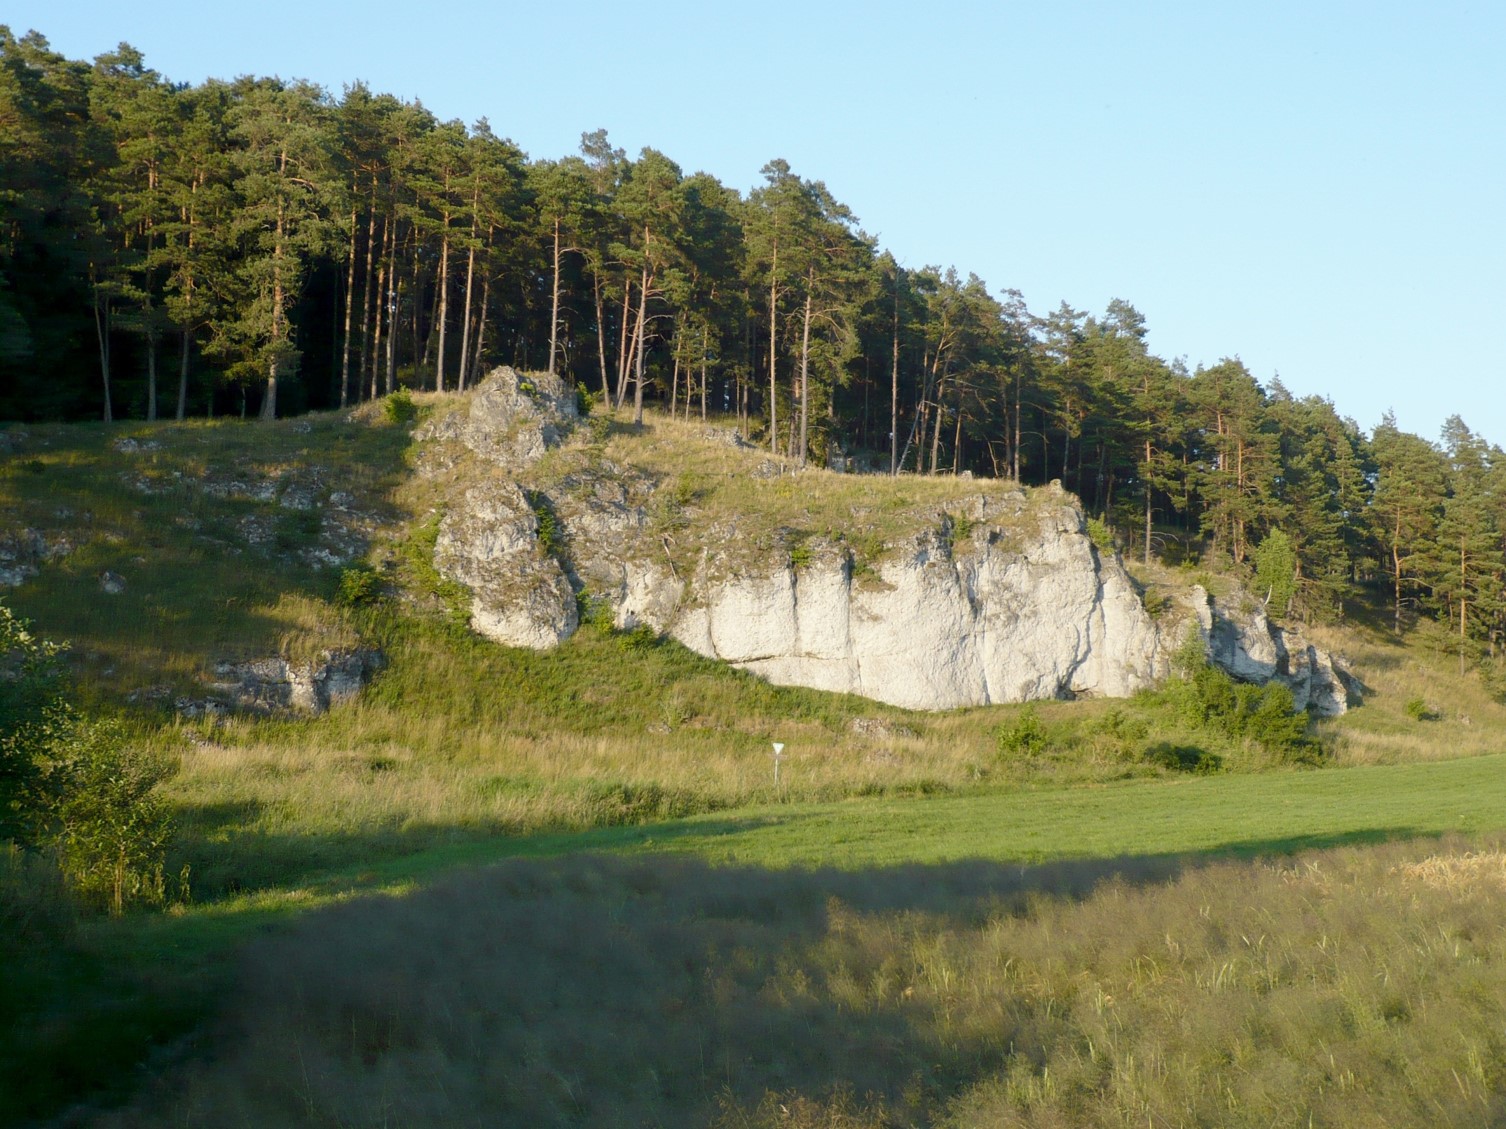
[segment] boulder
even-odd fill
[[[216,664],[215,696],[205,701],[180,700],[177,708],[188,717],[213,714],[228,708],[267,713],[286,711],[319,715],[338,703],[354,698],[383,663],[380,653],[369,648],[326,652],[320,659],[295,664],[279,657]]]

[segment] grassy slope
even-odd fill
[[[899,864],[1234,852],[1238,855],[1506,826],[1497,758],[1427,760],[1499,751],[1502,711],[1474,681],[1451,678],[1448,660],[1359,629],[1322,641],[1348,651],[1374,692],[1366,708],[1323,726],[1345,770],[1271,773],[1258,750],[1197,734],[1236,773],[1180,780],[1145,759],[1148,746],[1189,737],[1156,701],[1045,704],[1038,709],[1051,740],[1037,757],[1000,757],[993,737],[1010,708],[920,716],[851,698],[771,687],[666,645],[644,646],[589,630],[549,657],[510,652],[454,633],[415,606],[351,614],[331,603],[336,573],[297,560],[321,535],[305,514],[266,499],[213,497],[192,483],[230,478],[279,483],[312,460],[358,495],[362,506],[396,520],[423,514],[433,495],[405,478],[400,430],[327,418],[266,428],[226,424],[126,429],[160,448],[127,456],[108,449],[123,430],[35,428],[26,452],[0,466],[0,500],[30,527],[71,533],[81,548],[14,593],[14,605],[54,637],[73,637],[87,696],[108,706],[142,685],[194,690],[215,658],[298,651],[360,636],[384,645],[393,663],[361,702],[318,721],[241,721],[218,727],[186,725],[150,708],[135,713],[144,737],[182,755],[183,771],[170,787],[183,829],[174,864],[192,863],[198,902],[180,914],[70,925],[65,914],[37,917],[59,942],[32,964],[37,977],[0,1008],[21,1020],[0,1034],[13,1085],[0,1119],[119,1081],[144,1047],[192,1027],[223,989],[238,946],[270,925],[322,913],[354,892],[411,890],[462,864],[590,851],[680,853],[761,870],[832,863],[882,876]],[[667,478],[687,443],[694,463],[740,457],[720,442],[696,446],[695,429],[658,424],[639,453],[621,430],[610,438],[611,454]],[[806,507],[788,527],[820,535],[856,503],[847,492],[886,485],[826,475],[798,479]],[[906,481],[880,515],[921,506],[937,513],[975,485]],[[727,483],[694,503],[713,511],[756,489],[779,507],[798,503],[790,477],[757,484]],[[370,542],[373,562],[397,561],[392,577],[416,584],[391,533]],[[768,740],[785,740],[792,754],[777,790],[769,774]],[[1401,707],[1415,693],[1440,706],[1441,721],[1416,723]],[[128,577],[125,598],[100,594],[93,577],[106,567]],[[144,494],[125,479],[145,474],[167,488]],[[854,719],[882,721],[888,732],[854,733]]]

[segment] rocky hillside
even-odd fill
[[[1266,620],[1262,609],[1215,602],[1195,586],[1153,618],[1117,553],[1094,542],[1077,500],[1055,486],[1028,492],[997,482],[856,476],[787,465],[745,445],[733,430],[662,420],[639,432],[605,418],[579,419],[573,395],[555,378],[497,369],[469,398],[448,401],[417,432],[419,472],[436,487],[443,515],[433,554],[439,572],[469,591],[472,628],[504,644],[547,649],[574,633],[583,614],[672,636],[694,651],[752,670],[778,683],[852,692],[902,706],[926,709],[1080,696],[1124,697],[1165,677],[1174,653],[1196,629],[1212,659],[1245,681],[1283,680],[1300,704],[1328,716],[1346,710],[1353,686],[1330,657]]]

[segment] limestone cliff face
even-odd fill
[[[1310,709],[1320,716],[1339,716],[1361,700],[1359,685],[1332,656],[1307,642],[1297,631],[1272,624],[1261,607],[1243,615],[1235,608],[1218,605],[1199,585],[1192,589],[1191,605],[1209,660],[1243,681],[1262,684],[1276,680],[1291,688],[1296,709]]]
[[[720,559],[732,546],[706,545],[698,571],[679,581],[657,566],[628,570],[618,607],[622,623],[646,622],[700,653],[757,672],[774,682],[849,692],[912,708],[933,709],[1078,695],[1125,696],[1151,684],[1165,671],[1154,627],[1117,560],[1102,557],[1086,534],[1081,512],[1059,491],[1044,504],[1029,504],[1017,493],[980,494],[972,507],[977,516],[965,537],[946,527],[945,519],[866,572],[857,572],[853,556],[831,541],[810,545],[798,564],[785,560],[730,573]]]
[[[773,682],[850,692],[910,708],[933,709],[1078,696],[1125,697],[1166,677],[1171,656],[1195,621],[1214,661],[1250,680],[1283,679],[1322,712],[1341,712],[1347,698],[1328,658],[1264,622],[1239,627],[1198,590],[1182,616],[1159,623],[1148,614],[1118,555],[1095,546],[1076,500],[1056,485],[1027,494],[1003,484],[983,484],[950,513],[935,511],[867,561],[838,535],[805,539],[797,551],[753,551],[736,521],[676,533],[679,545],[694,537],[693,562],[671,552],[671,536],[650,515],[663,508],[653,480],[641,471],[599,462],[570,472],[531,499],[513,482],[492,477],[455,500],[444,519],[436,547],[435,566],[473,593],[472,627],[510,646],[551,647],[577,629],[577,592],[607,603],[618,627],[648,625],[698,652],[758,673]],[[574,417],[550,411],[566,399],[561,388],[502,369],[488,377],[465,414],[430,426],[428,438],[457,441],[495,466],[518,474],[566,435]],[[431,473],[444,473],[456,460],[438,454],[426,457]],[[540,543],[540,511],[553,523],[549,547]]]

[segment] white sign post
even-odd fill
[[[779,767],[785,745],[776,741],[772,745],[774,752],[774,780],[777,785],[779,779]]]

